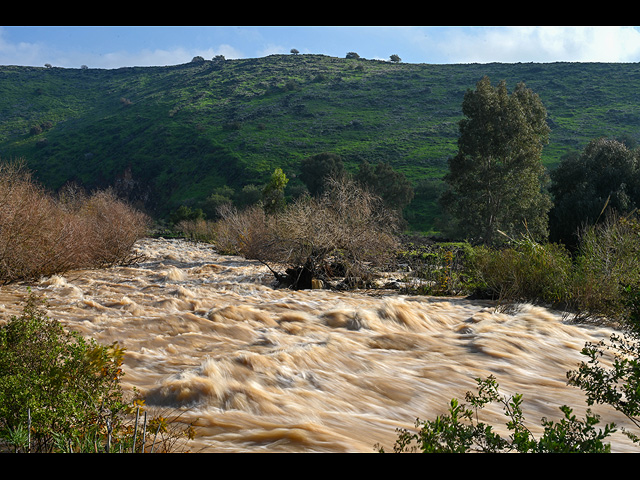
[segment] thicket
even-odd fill
[[[0,163],[0,283],[5,284],[21,280],[32,280],[44,276],[61,273],[72,269],[104,267],[129,263],[136,260],[132,248],[135,242],[147,232],[148,217],[122,201],[110,190],[87,194],[75,188],[67,187],[58,195],[51,194],[34,181],[22,162]]]
[[[44,453],[65,452],[93,453],[112,452],[171,452],[183,447],[185,442],[193,437],[193,425],[188,425],[183,431],[177,427],[178,423],[161,412],[146,416],[149,412],[135,390],[133,399],[126,400],[120,382],[124,374],[122,367],[124,351],[118,344],[102,345],[75,332],[65,330],[59,322],[48,317],[44,300],[30,292],[27,298],[21,315],[12,317],[0,329],[0,451]]]
[[[434,295],[462,295],[496,300],[496,309],[506,311],[520,303],[533,303],[563,310],[566,316],[576,321],[598,320],[633,326],[640,323],[640,221],[636,213],[623,216],[610,211],[602,222],[583,228],[579,233],[577,246],[572,251],[558,243],[536,241],[529,235],[524,234],[518,238],[507,238],[506,243],[498,247],[465,243],[435,243],[424,245],[407,244],[398,257],[399,266],[406,270],[406,290],[411,293]]]
[[[223,217],[216,225],[216,245],[222,252],[242,255],[246,258],[258,260],[269,266],[280,284],[296,289],[311,288],[314,282],[326,282],[335,277],[343,277],[346,283],[362,285],[371,280],[374,268],[392,260],[398,246],[395,234],[399,218],[384,206],[380,198],[355,184],[351,179],[329,179],[323,194],[315,197],[304,195],[279,212],[271,213],[258,205],[241,211],[231,207],[223,212]]]

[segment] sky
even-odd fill
[[[301,54],[320,54],[344,58],[348,52],[356,52],[361,58],[386,60],[397,54],[403,63],[420,63],[443,64],[453,63],[578,62],[640,62],[640,27],[629,26],[230,26],[0,26],[0,65],[43,66],[47,64],[57,67],[114,69],[123,67],[176,65],[190,62],[197,55],[208,60],[220,54],[229,59],[258,58],[273,54],[289,54],[294,48]]]

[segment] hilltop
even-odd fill
[[[120,68],[115,70],[0,66],[0,160],[23,157],[39,181],[54,190],[72,180],[91,189],[117,185],[133,202],[155,216],[162,216],[181,205],[197,205],[218,187],[229,186],[237,190],[248,184],[263,184],[274,169],[280,166],[291,180],[289,188],[296,188],[300,160],[323,151],[340,154],[349,169],[355,169],[363,159],[370,163],[387,162],[410,178],[416,190],[416,198],[405,214],[414,230],[428,231],[439,212],[436,203],[441,177],[447,170],[447,158],[455,153],[463,95],[486,74],[494,84],[505,79],[510,90],[521,81],[540,96],[548,112],[551,137],[542,158],[550,169],[566,154],[583,148],[590,140],[602,136],[640,139],[640,65],[588,63],[431,65],[394,63],[374,60],[337,58],[320,55],[275,55],[256,59],[195,61],[177,66]]]

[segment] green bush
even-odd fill
[[[438,243],[419,245],[408,243],[400,253],[398,260],[408,271],[407,278],[407,290],[411,293],[440,296],[441,295],[458,295],[472,293],[478,287],[471,273],[470,265],[474,256],[474,249],[469,243]]]
[[[499,453],[515,452],[520,453],[608,453],[612,448],[602,441],[616,431],[615,424],[606,424],[603,431],[595,428],[600,418],[588,411],[583,422],[573,415],[572,409],[566,405],[559,408],[565,416],[558,422],[542,419],[544,431],[540,438],[536,439],[525,425],[522,409],[522,395],[518,394],[507,397],[499,396],[496,379],[492,376],[484,380],[478,379],[478,395],[468,392],[466,398],[471,408],[452,398],[448,415],[437,416],[433,421],[416,421],[417,431],[413,432],[405,429],[398,429],[398,437],[393,448],[395,453],[411,452],[436,453],[466,453],[470,452]],[[510,435],[506,438],[497,433],[492,426],[479,421],[479,411],[487,405],[496,401],[501,404],[507,418],[506,425]],[[377,445],[378,451],[384,453],[384,449]]]
[[[603,223],[587,228],[582,232],[575,261],[575,269],[571,286],[571,305],[579,318],[602,317],[621,321],[637,327],[640,314],[640,223],[636,217],[627,217],[609,216]]]
[[[580,364],[578,369],[567,373],[568,383],[581,389],[587,394],[587,405],[600,404],[607,404],[627,417],[635,427],[640,427],[640,338],[637,331],[611,335],[609,342],[587,343],[581,352],[589,360]],[[634,443],[640,443],[640,436],[628,430],[622,430]]]
[[[41,300],[30,292],[21,315],[12,317],[0,330],[0,438],[8,443],[24,445],[24,435],[19,435],[28,428],[31,435],[31,451],[50,452],[58,450],[60,439],[92,438],[103,428],[117,429],[120,416],[125,408],[121,386],[123,350],[116,344],[105,346],[84,338],[75,332],[66,332],[58,322],[47,317]]]
[[[577,419],[570,407],[563,405],[560,409],[565,415],[558,423],[542,418],[543,433],[537,441],[525,425],[521,406],[523,401],[522,395],[500,396],[495,378],[491,376],[486,379],[477,379],[479,394],[467,393],[466,400],[470,406],[462,404],[455,398],[451,400],[448,413],[427,421],[416,420],[416,430],[398,429],[398,437],[393,448],[396,453],[420,451],[427,453],[501,452],[538,453],[608,453],[612,448],[603,441],[618,430],[614,423],[604,425],[604,430],[596,428],[601,418],[587,409],[584,421]],[[581,352],[589,360],[581,362],[576,370],[567,372],[568,384],[579,388],[585,392],[588,406],[596,404],[608,405],[625,416],[635,428],[640,428],[640,332],[629,331],[623,334],[612,334],[608,342],[587,343]],[[508,438],[500,436],[491,425],[480,422],[479,411],[493,401],[501,404],[507,418],[506,427],[510,434]],[[621,432],[636,444],[640,444],[640,435],[624,427]],[[375,449],[384,452],[383,448],[376,444]]]
[[[542,303],[554,305],[567,301],[568,287],[572,272],[572,263],[570,254],[562,245],[537,243],[528,236],[524,236],[521,240],[511,241],[510,246],[500,249],[482,246],[475,248],[473,267],[474,274],[485,288],[498,300],[499,306],[505,308],[515,303],[521,302]]]

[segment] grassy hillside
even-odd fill
[[[256,59],[194,62],[178,66],[125,68],[113,70],[16,67],[0,67],[0,160],[23,156],[39,180],[54,190],[72,179],[90,188],[116,184],[153,214],[162,215],[182,204],[196,205],[219,186],[228,185],[238,189],[248,183],[262,184],[275,167],[282,167],[294,187],[300,159],[325,151],[339,153],[352,170],[362,161],[386,161],[413,181],[418,195],[406,213],[414,229],[429,231],[438,212],[435,201],[439,178],[447,171],[446,159],[455,153],[463,95],[485,74],[495,83],[505,79],[510,90],[521,81],[540,95],[550,117],[551,141],[544,153],[544,161],[551,169],[564,153],[584,147],[589,140],[601,136],[628,136],[640,139],[640,64],[485,64],[451,65],[407,64],[311,55],[279,55]]]

